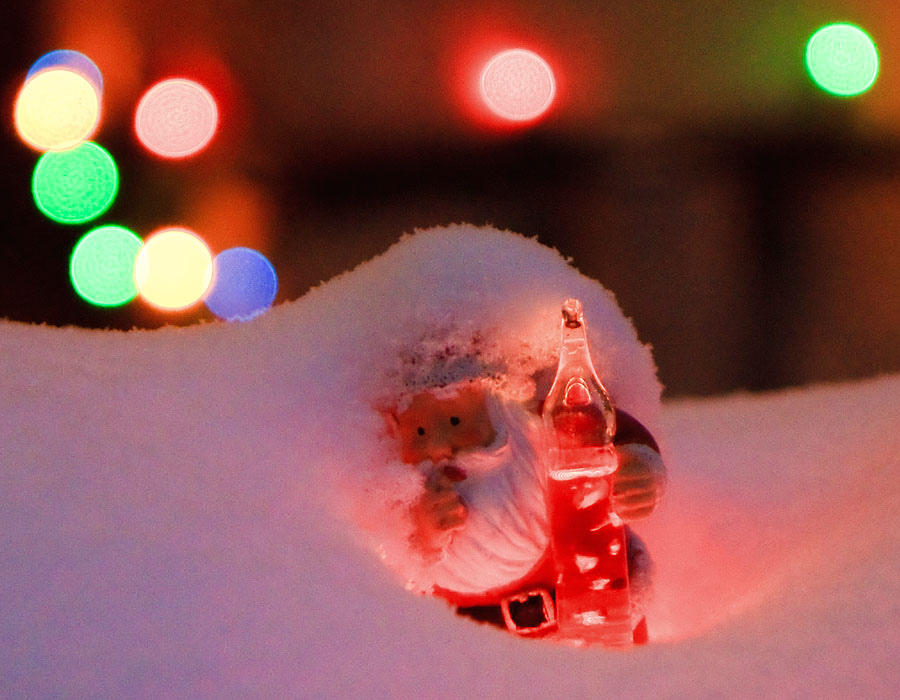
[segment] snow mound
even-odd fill
[[[610,294],[535,241],[506,233],[460,226],[409,236],[382,256],[249,323],[121,333],[0,323],[0,698],[105,698],[592,697],[896,697],[899,693],[896,577],[900,559],[900,377],[767,395],[678,402],[656,413],[659,391],[651,358]],[[523,377],[552,351],[560,300],[568,295],[582,298],[601,370],[616,400],[654,428],[670,470],[670,490],[661,508],[640,530],[658,564],[656,599],[650,618],[653,644],[624,654],[521,640],[456,617],[440,600],[410,595],[357,540],[335,508],[334,496],[353,473],[391,458],[375,403],[425,379],[410,367],[418,349],[473,346],[500,375]]]

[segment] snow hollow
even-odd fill
[[[900,697],[897,576],[900,561],[900,376],[855,383],[662,404],[651,357],[608,293],[533,239],[460,225],[407,236],[382,256],[253,321],[123,333],[0,322],[0,698],[759,698]],[[346,489],[390,451],[375,404],[391,392],[391,364],[430,327],[490,328],[497,338],[516,332],[516,351],[550,352],[560,300],[581,297],[612,393],[646,420],[661,439],[671,484],[662,508],[638,528],[657,561],[656,597],[650,615],[651,645],[629,652],[571,648],[515,638],[457,617],[439,600],[411,595],[366,547],[344,512]]]

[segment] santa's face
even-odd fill
[[[403,462],[414,465],[427,461],[434,463],[454,459],[459,452],[490,446],[498,436],[490,419],[484,390],[474,387],[465,387],[447,396],[437,396],[430,392],[423,392],[414,396],[406,407],[395,415],[396,427],[401,445],[401,457]]]
[[[525,576],[540,560],[546,550],[548,539],[542,463],[540,456],[540,419],[519,405],[478,389],[450,395],[419,394],[398,417],[397,423],[404,461],[419,466],[426,478],[423,503],[431,504],[425,511],[428,522],[441,523],[462,504],[465,516],[455,522],[452,537],[440,540],[440,557],[429,565],[429,574],[434,584],[449,591],[469,595],[504,586]]]

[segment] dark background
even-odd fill
[[[669,396],[763,389],[900,371],[900,8],[894,2],[731,2],[392,2],[314,2],[65,0],[4,6],[0,32],[3,100],[1,194],[6,215],[0,247],[6,273],[0,285],[0,315],[14,320],[104,328],[156,327],[211,318],[205,309],[166,315],[136,301],[120,310],[93,309],[75,296],[68,279],[68,254],[87,226],[66,228],[42,218],[30,198],[30,175],[37,155],[16,140],[11,116],[14,97],[31,63],[50,49],[82,50],[98,64],[105,78],[104,121],[95,138],[113,153],[120,167],[121,189],[114,207],[99,221],[123,223],[143,235],[161,225],[182,223],[200,232],[215,250],[246,244],[268,254],[280,276],[279,301],[289,299],[388,248],[404,231],[461,221],[512,229],[558,248],[584,272],[609,287],[654,350]],[[222,127],[208,152],[182,162],[163,162],[143,152],[132,137],[130,119],[142,91],[157,79],[178,74],[198,78],[214,90],[222,112]],[[536,50],[552,64],[560,84],[558,101],[546,120],[528,129],[505,129],[480,119],[467,104],[466,79],[491,52],[517,45]],[[872,34],[880,48],[882,72],[873,90],[857,99],[833,99],[813,87],[802,66],[805,41],[819,25],[840,20],[857,22]]]

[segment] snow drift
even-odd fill
[[[389,359],[421,337],[422,324],[465,326],[474,317],[491,328],[516,328],[536,353],[544,351],[562,297],[574,294],[595,305],[612,304],[611,296],[535,241],[489,230],[456,227],[408,237],[381,257],[250,323],[119,333],[0,323],[0,696],[5,698],[688,697],[895,697],[900,694],[897,585],[900,545],[900,376],[758,396],[742,395],[670,404],[654,417],[658,389],[649,358],[626,320],[609,315],[607,367],[612,393],[655,427],[669,468],[671,487],[659,511],[638,528],[658,563],[656,598],[649,617],[654,644],[627,653],[571,648],[515,638],[457,617],[440,600],[410,595],[358,540],[336,508],[335,496],[355,469],[385,461],[390,446],[372,401],[383,396]]]

